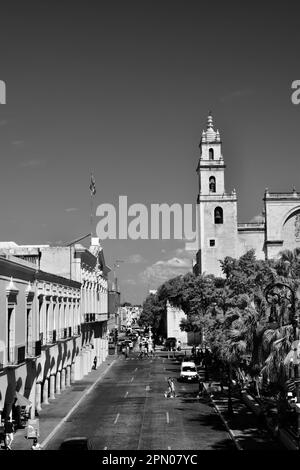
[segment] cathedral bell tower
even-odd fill
[[[199,273],[213,274],[217,276],[223,276],[221,269],[220,262],[227,256],[236,257],[238,252],[237,246],[238,242],[237,231],[237,199],[235,189],[231,194],[227,194],[225,190],[225,165],[222,153],[222,144],[219,131],[214,130],[213,118],[211,112],[207,119],[206,130],[203,130],[199,147],[200,149],[200,157],[197,169],[199,187],[197,201],[198,229],[199,250],[197,254],[197,263],[195,271]]]

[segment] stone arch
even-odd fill
[[[284,216],[281,230],[283,243],[283,250],[292,250],[296,248],[296,247],[300,247],[300,206],[298,205],[292,209]]]

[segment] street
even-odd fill
[[[212,450],[235,450],[234,445],[222,422],[207,398],[197,399],[198,384],[180,383],[175,379],[179,376],[180,363],[172,358],[168,359],[167,352],[157,351],[154,358],[139,359],[136,351],[131,353],[128,359],[121,355],[105,376],[99,381],[91,392],[71,415],[48,444],[47,449],[52,450],[58,449],[63,440],[72,437],[84,436],[91,439],[93,449],[104,450]],[[167,390],[167,379],[170,376],[174,377],[176,386],[176,399],[166,399],[163,392]]]

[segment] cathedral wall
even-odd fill
[[[270,200],[266,200],[265,207],[266,215],[267,237],[266,235],[267,249],[267,255],[269,259],[278,257],[280,252],[286,249],[292,250],[295,248],[300,246],[300,202],[299,197],[294,199],[291,197],[285,200],[279,197],[276,199]]]
[[[260,260],[264,260],[265,258],[264,246],[265,238],[265,233],[260,231],[238,231],[238,257],[244,255],[248,250],[254,249],[255,251],[256,258]]]

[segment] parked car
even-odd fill
[[[195,363],[191,361],[186,361],[188,362],[182,362],[181,367],[179,380],[181,381],[185,381],[189,382],[198,381],[199,376],[197,370],[196,364]]]
[[[92,441],[90,440],[86,437],[72,437],[74,438],[69,438],[63,441],[60,446],[58,450],[69,451],[80,451],[93,450],[93,448]]]

